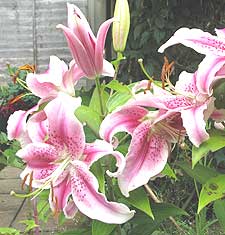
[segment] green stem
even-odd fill
[[[96,86],[99,96],[99,100],[101,112],[102,117],[104,117],[104,112],[103,103],[102,96],[101,87],[99,79],[99,77],[96,77],[95,82],[96,82]]]
[[[31,90],[25,85],[26,83],[22,80],[18,78],[15,80],[25,89],[29,91]]]
[[[199,199],[200,194],[199,193],[199,192],[196,180],[194,178],[194,182],[196,193]]]
[[[138,59],[138,62],[140,66],[142,71],[148,79],[152,82],[154,82],[153,78],[148,74],[143,64],[143,59],[139,58],[141,59]]]
[[[118,73],[119,71],[120,63],[121,59],[122,61],[123,55],[120,51],[119,53],[118,51],[117,56],[116,62],[117,61],[114,65],[115,67],[115,73],[113,79],[113,80],[117,80]],[[113,93],[113,89],[111,89],[110,91],[110,95],[111,97]]]

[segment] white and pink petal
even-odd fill
[[[126,158],[126,165],[124,170],[122,174],[118,176],[118,183],[121,191],[123,195],[127,197],[129,196],[129,192],[145,184],[147,184],[151,177],[155,176],[161,172],[165,166],[170,150],[168,142],[164,137],[164,135],[156,134],[154,133],[152,125],[150,121],[145,121],[138,126],[133,133],[132,138],[128,152]]]
[[[128,207],[121,203],[113,202],[109,202],[106,198],[104,194],[98,192],[99,185],[97,180],[93,174],[89,171],[87,165],[83,163],[78,161],[74,161],[74,167],[71,173],[71,180],[72,196],[75,203],[80,212],[92,219],[96,219],[105,223],[114,224],[121,224],[126,222],[134,216],[134,211],[130,211]]]
[[[75,110],[81,105],[81,99],[72,97],[64,93],[59,93],[57,97],[49,103],[47,105],[44,109],[48,120],[48,142],[52,144],[52,145],[56,147],[57,151],[63,151],[70,155],[74,159],[78,159],[82,155],[85,145],[85,137],[83,127],[74,114]]]
[[[89,167],[95,162],[99,159],[103,157],[108,155],[112,155],[116,160],[116,165],[118,168],[119,169],[115,172],[114,173],[107,171],[107,174],[113,177],[117,177],[123,170],[125,166],[125,159],[123,155],[120,152],[116,151],[113,150],[113,146],[109,143],[103,140],[95,140],[95,142],[89,144],[88,142],[85,146],[84,153],[83,152],[84,157],[83,162],[87,164],[88,168]]]
[[[148,110],[138,106],[125,106],[117,110],[111,114],[108,115],[103,121],[100,127],[100,136],[105,140],[109,142],[111,142],[114,135],[119,132],[126,132],[130,134],[132,134],[132,133],[136,127],[140,124],[143,118],[148,114]]]

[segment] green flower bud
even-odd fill
[[[127,39],[129,31],[130,25],[130,16],[129,5],[127,0],[116,0],[116,2],[114,12],[114,17],[115,21],[113,23],[112,35],[113,37],[113,46],[115,51],[118,52],[123,52],[126,46]]]

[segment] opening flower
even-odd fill
[[[78,65],[89,79],[94,79],[96,76],[103,75],[114,77],[114,69],[111,63],[103,59],[105,41],[108,30],[113,20],[111,19],[107,20],[101,25],[97,34],[97,39],[94,35],[86,18],[79,8],[72,4],[67,3],[68,11],[68,28],[60,24],[56,27],[62,29],[66,38],[73,57]]]

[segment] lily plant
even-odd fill
[[[26,88],[34,95],[40,98],[39,102],[34,107],[27,111],[19,110],[12,114],[8,121],[7,131],[9,140],[17,139],[21,146],[16,155],[23,160],[25,166],[20,176],[22,180],[22,188],[26,183],[30,191],[26,194],[11,193],[19,197],[38,197],[43,191],[48,190],[48,199],[50,207],[54,215],[64,214],[67,219],[75,218],[79,211],[88,218],[110,224],[123,224],[132,219],[135,215],[134,207],[140,211],[144,212],[153,218],[153,213],[150,209],[149,194],[155,203],[160,201],[148,185],[149,181],[158,176],[173,159],[173,150],[184,144],[194,145],[193,149],[200,149],[204,142],[210,139],[209,126],[214,126],[224,131],[225,109],[218,109],[215,104],[216,98],[214,92],[219,82],[224,81],[225,75],[225,31],[216,29],[217,37],[198,29],[181,28],[164,44],[158,50],[162,53],[167,47],[180,43],[192,48],[198,52],[206,55],[195,72],[182,71],[174,85],[170,82],[171,68],[173,64],[169,64],[161,82],[154,80],[144,71],[148,78],[129,85],[121,84],[117,79],[123,52],[125,48],[130,25],[129,2],[117,0],[115,17],[107,20],[101,25],[95,37],[85,16],[77,6],[68,3],[68,27],[60,24],[56,27],[63,31],[73,58],[69,66],[62,60],[55,56],[50,56],[49,68],[43,73],[28,73],[26,79]],[[96,87],[87,106],[87,101],[76,95],[74,86],[84,77],[91,79],[96,79]],[[111,23],[114,23],[113,31],[114,47],[118,54],[113,66],[110,62],[104,59],[104,50],[105,40]],[[106,76],[113,77],[112,82],[100,84],[100,76]],[[96,173],[91,166],[98,163],[99,168]],[[121,142],[125,142],[128,148],[122,151]],[[148,192],[137,189],[144,185]],[[113,231],[114,227],[108,226],[107,230]],[[120,225],[117,233],[122,235]],[[175,220],[171,217],[171,221],[177,226]],[[89,141],[90,136],[95,140]]]

